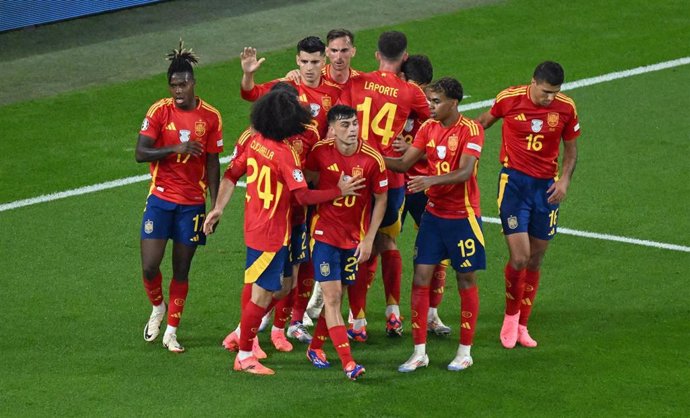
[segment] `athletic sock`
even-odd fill
[[[266,309],[259,306],[250,300],[244,307],[242,314],[239,348],[242,351],[251,352],[254,338],[261,322],[262,317],[266,313]]]
[[[279,299],[275,305],[275,309],[273,325],[278,328],[283,329],[285,325],[290,318],[292,311],[292,307],[294,296],[296,292],[296,288],[290,291],[286,296],[281,299]]]
[[[479,300],[478,287],[475,286],[467,289],[460,289],[459,292],[461,300],[460,337],[460,344],[468,346],[472,346],[476,325],[479,308]]]
[[[505,314],[510,315],[516,315],[520,310],[521,301],[524,288],[525,269],[519,270],[515,270],[508,262],[504,270],[506,291],[506,307]]]
[[[344,325],[338,325],[328,329],[328,333],[331,339],[341,361],[343,368],[350,362],[354,361],[352,356],[347,334],[346,329]]]
[[[188,292],[188,281],[183,281],[185,282],[178,281],[173,277],[170,283],[169,292],[168,324],[178,328],[180,319],[183,312]]]
[[[524,292],[521,301],[519,324],[527,327],[527,325],[531,312],[539,285],[540,275],[540,270],[533,271],[531,270],[526,270]]]
[[[430,296],[429,305],[434,308],[438,307],[443,299],[443,295],[445,290],[446,278],[446,266],[442,264],[438,264],[435,268],[433,276],[431,283],[430,292]]]
[[[426,343],[427,324],[427,320],[429,305],[429,296],[430,288],[427,286],[419,286],[413,283],[411,297],[411,324],[413,341],[415,345]]]
[[[164,302],[162,292],[162,275],[160,270],[152,280],[148,280],[144,277],[142,277],[143,282],[147,296],[153,306],[159,306]]]
[[[291,320],[294,321],[303,322],[303,318],[314,288],[314,274],[313,265],[311,262],[308,262],[300,264],[298,274],[298,280],[292,308]]]
[[[387,305],[398,305],[400,298],[400,292],[402,268],[402,262],[399,250],[388,250],[381,253],[382,265],[382,274],[385,296]]]
[[[328,339],[329,333],[328,327],[327,327],[325,318],[322,314],[316,323],[314,331],[312,340],[309,346],[312,349],[322,349],[324,342]]]

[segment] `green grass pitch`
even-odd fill
[[[504,303],[502,270],[508,253],[497,225],[485,223],[488,269],[480,274],[481,307],[473,354],[475,366],[459,374],[444,370],[458,344],[458,297],[456,284],[450,279],[439,314],[454,329],[450,337],[429,337],[430,367],[408,375],[396,372],[412,351],[409,328],[400,340],[384,336],[383,293],[379,277],[369,293],[370,342],[353,346],[354,357],[368,368],[361,382],[348,382],[337,367],[318,371],[309,364],[299,343],[293,353],[275,353],[265,332],[260,337],[270,356],[265,363],[277,371],[274,377],[257,377],[230,372],[233,357],[221,348],[220,341],[239,319],[238,305],[245,250],[242,239],[242,199],[235,195],[217,234],[197,253],[191,272],[190,295],[178,336],[189,352],[175,356],[156,344],[145,344],[140,334],[150,311],[140,280],[138,228],[147,188],[142,182],[108,190],[0,212],[0,354],[0,416],[138,416],[158,414],[179,416],[685,416],[690,410],[690,364],[688,352],[690,253],[560,234],[546,256],[530,332],[540,342],[538,349],[503,350],[498,339]],[[463,103],[489,99],[506,86],[528,82],[535,64],[548,58],[562,62],[569,81],[690,56],[690,15],[683,1],[546,2],[518,0],[483,5],[425,19],[357,31],[356,69],[373,70],[375,41],[381,30],[398,29],[408,33],[410,52],[430,55],[437,77],[448,75],[460,78],[469,97]],[[690,246],[688,159],[690,152],[690,96],[690,66],[686,65],[568,91],[577,104],[582,126],[577,171],[560,215],[561,227]],[[133,150],[141,119],[151,102],[167,94],[163,74],[136,80],[106,84],[0,107],[0,204],[145,173],[148,166],[134,163]],[[223,112],[227,152],[246,124],[249,106],[239,98],[239,64],[236,59],[199,67],[197,93]],[[496,217],[495,197],[500,126],[489,129],[479,172],[483,215]],[[294,66],[294,48],[260,53],[268,59],[256,79],[262,82],[280,76]],[[414,231],[407,227],[401,239],[404,264],[401,310],[408,317]],[[82,71],[98,71],[99,64],[84,59]],[[162,267],[167,286],[170,275],[169,255]],[[162,55],[166,52],[138,46],[141,53]],[[327,344],[326,350],[334,360],[336,352]],[[245,33],[249,44],[257,34]]]

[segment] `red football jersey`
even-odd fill
[[[341,96],[341,102],[356,108],[360,125],[360,136],[384,156],[396,157],[401,156],[393,150],[392,145],[393,141],[402,131],[409,116],[425,121],[429,116],[429,109],[425,94],[419,86],[401,79],[395,73],[384,71],[375,71],[368,73],[362,73],[347,84]],[[402,187],[404,183],[404,175],[397,173],[389,172],[389,187],[394,188]]]
[[[341,89],[337,84],[327,81],[322,78],[319,86],[314,88],[307,86],[303,83],[296,85],[293,81],[283,78],[260,84],[255,84],[254,88],[248,91],[241,90],[241,95],[243,99],[253,102],[268,92],[273,86],[279,82],[284,82],[292,85],[297,88],[299,95],[299,101],[307,106],[313,118],[313,122],[319,133],[320,137],[325,137],[328,131],[327,118],[327,112],[337,101],[341,94]]]
[[[388,188],[385,165],[380,154],[369,145],[361,141],[357,150],[352,156],[345,156],[338,151],[334,139],[326,139],[317,143],[309,154],[305,168],[319,173],[318,189],[322,190],[337,187],[341,172],[353,177],[358,175],[366,178],[366,187],[359,191],[360,196],[341,196],[330,202],[319,204],[312,219],[311,226],[312,238],[342,249],[352,249],[356,247],[367,233],[371,217],[373,194],[386,193]]]
[[[502,143],[500,155],[500,161],[505,167],[515,169],[536,178],[545,179],[558,177],[558,158],[561,138],[566,141],[575,139],[581,134],[575,105],[572,99],[561,93],[557,94],[554,101],[547,107],[535,105],[529,97],[530,85],[507,88],[497,95],[495,102],[490,111],[492,116],[503,119],[502,136]]]
[[[140,134],[152,138],[156,148],[166,147],[189,141],[202,142],[204,151],[201,156],[195,157],[189,154],[172,154],[163,159],[149,163],[152,178],[150,192],[160,198],[179,204],[196,205],[205,203],[207,183],[206,161],[207,154],[218,154],[223,151],[222,120],[220,113],[212,106],[197,97],[197,105],[195,109],[188,111],[177,108],[172,98],[160,99],[149,108],[141,127]]]
[[[300,167],[299,157],[285,140],[280,142],[264,138],[260,133],[254,133],[246,138],[242,152],[234,153],[224,176],[235,183],[242,175],[247,174],[245,203],[244,226],[245,242],[247,246],[257,250],[274,252],[288,244],[291,226],[291,191],[308,187]]]
[[[484,142],[484,131],[481,125],[476,122],[461,115],[456,123],[446,129],[438,120],[429,120],[424,123],[418,132],[412,145],[426,153],[429,175],[442,175],[458,169],[460,160],[462,154],[469,154],[479,159]],[[480,205],[480,194],[476,179],[477,165],[475,165],[472,176],[465,182],[448,185],[439,185],[430,187],[426,192],[429,199],[426,209],[435,216],[450,219],[460,219],[472,216],[481,216]]]

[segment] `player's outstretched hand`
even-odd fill
[[[250,47],[245,47],[240,55],[241,61],[241,67],[244,73],[253,73],[257,71],[265,60],[265,58],[257,59],[257,49]]]
[[[351,177],[344,174],[344,172],[341,172],[340,179],[338,183],[338,187],[340,188],[342,196],[357,196],[360,194],[356,192],[365,187],[365,178],[359,176]]]
[[[407,186],[409,191],[412,193],[423,191],[427,189],[433,185],[433,180],[435,176],[415,176],[410,178]]]
[[[219,221],[223,213],[220,209],[212,209],[206,216],[203,226],[203,231],[206,236],[211,235],[215,230],[215,228]]]

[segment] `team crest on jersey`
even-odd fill
[[[184,142],[188,142],[190,139],[191,131],[187,130],[180,130],[179,133],[179,140],[184,143]]]
[[[304,147],[303,142],[301,139],[297,139],[293,141],[292,141],[291,145],[296,153],[301,155],[303,153]]]
[[[148,128],[149,127],[149,123],[148,118],[144,118],[143,122],[142,120],[141,131],[146,131]]]
[[[154,228],[153,221],[147,219],[144,225],[144,231],[146,234],[150,234],[152,233]]]
[[[559,113],[555,112],[549,112],[547,116],[547,123],[549,127],[555,127],[558,125],[559,119]]]
[[[363,168],[358,166],[352,169],[352,176],[355,177],[363,177]]]
[[[202,121],[199,121],[195,122],[195,133],[197,137],[203,137],[206,132],[206,122]]]
[[[457,135],[453,134],[455,135],[451,135],[448,140],[448,147],[451,152],[455,152],[457,149],[459,140]]]
[[[301,170],[299,169],[294,169],[292,175],[293,175],[293,179],[297,182],[301,182],[304,180],[304,176]]]
[[[440,146],[440,145],[436,147],[437,154],[440,159],[445,159],[446,155],[447,147],[445,146]]]
[[[317,104],[313,103],[310,103],[310,110],[311,116],[315,118],[316,117],[318,116],[321,108],[322,107]]]
[[[513,230],[517,228],[518,226],[518,221],[516,216],[510,216],[509,218],[508,216],[507,222],[509,229]]]
[[[543,121],[538,119],[535,119],[531,121],[531,127],[532,131],[536,133],[540,132],[543,126]]]
[[[330,109],[332,105],[332,100],[330,96],[326,95],[325,94],[322,98],[322,106],[326,111]]]
[[[322,262],[320,265],[320,275],[326,277],[330,275],[330,267],[329,263],[325,262]]]

